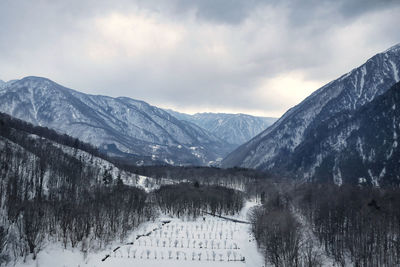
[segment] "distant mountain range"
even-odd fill
[[[34,124],[48,127],[67,134],[94,145],[111,156],[122,156],[139,165],[158,164],[187,165],[216,165],[224,157],[221,163],[222,167],[242,167],[256,169],[299,179],[333,181],[337,184],[347,183],[380,185],[389,184],[400,184],[398,138],[400,124],[399,111],[400,44],[370,58],[366,63],[317,90],[302,102],[288,111],[277,121],[273,118],[258,117],[242,114],[199,113],[192,115],[161,109],[144,102],[124,97],[115,98],[104,96],[85,94],[62,86],[48,79],[39,77],[28,77],[7,82],[0,81],[0,111]]]
[[[0,82],[0,110],[15,117],[37,125],[48,127],[67,134],[94,145],[111,155],[128,157],[138,164],[206,165],[215,164],[240,144],[241,140],[246,141],[269,125],[261,119],[246,115],[219,114],[207,115],[208,119],[194,120],[181,119],[185,114],[168,112],[144,102],[125,97],[114,98],[105,96],[85,94],[62,86],[48,79],[39,77],[27,77],[9,82]],[[223,129],[217,131],[215,127],[209,129],[202,124],[208,125],[207,121],[219,121],[225,125],[229,125],[228,132],[223,133]],[[179,114],[179,119],[174,116]]]
[[[165,110],[178,119],[191,122],[199,126],[213,134],[219,138],[226,141],[231,144],[238,146],[248,141],[274,123],[278,119],[270,117],[260,117],[243,114],[210,113],[198,113],[191,115],[170,110]]]
[[[223,167],[238,166],[272,171],[308,180],[334,180],[338,185],[344,181],[357,183],[366,182],[376,185],[396,179],[400,182],[394,173],[389,173],[389,169],[393,172],[392,164],[398,164],[398,153],[396,149],[397,143],[398,115],[396,105],[398,90],[398,85],[384,95],[395,83],[399,82],[400,71],[400,44],[370,58],[366,63],[324,86],[316,91],[302,102],[288,111],[273,125],[228,155],[222,162]]]

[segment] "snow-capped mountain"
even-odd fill
[[[83,141],[88,142],[110,153],[120,155],[131,156],[136,159],[145,157],[146,160],[160,161],[172,164],[192,164],[205,165],[227,154],[233,147],[199,127],[188,122],[179,120],[163,110],[150,105],[145,102],[123,97],[114,98],[105,96],[84,94],[64,87],[48,79],[39,77],[28,77],[5,84],[0,91],[0,110],[13,116],[40,126],[45,126],[78,138]]]
[[[210,113],[197,113],[193,115],[185,114],[170,110],[166,110],[180,120],[185,120],[193,123],[216,135],[218,137],[234,145],[240,145],[248,141],[271,125],[276,121],[276,118],[266,117],[260,117],[243,114]]]
[[[307,178],[313,178],[333,181],[337,184],[348,183],[368,183],[376,186],[392,184],[400,184],[400,152],[397,139],[400,132],[400,83],[396,83],[393,87],[372,101],[359,108],[354,112],[341,112],[330,118],[316,128],[308,131],[304,141],[295,150],[290,156],[279,164],[292,173],[300,173]]]
[[[394,84],[400,80],[400,43],[383,52],[372,57],[364,64],[319,89],[299,104],[286,112],[279,120],[260,134],[228,155],[222,162],[223,167],[239,166],[264,170],[273,170],[283,171],[286,166],[285,162],[292,154],[296,154],[300,149],[305,150],[310,149],[304,144],[313,144],[313,138],[320,134],[330,137],[332,129],[323,133],[318,133],[318,129],[320,129],[339,114],[347,114],[351,117],[353,112],[371,101],[388,90]],[[304,178],[312,178],[315,174],[315,170],[321,166],[324,157],[322,149],[320,153],[308,164],[309,168],[298,175]],[[345,139],[338,138],[335,147],[346,146]],[[297,158],[292,161],[303,159]],[[347,129],[351,131],[355,129]]]

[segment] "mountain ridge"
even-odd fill
[[[46,78],[29,76],[2,87],[0,94],[0,110],[9,114],[37,125],[47,126],[85,141],[98,146],[105,151],[110,150],[118,154],[132,154],[136,157],[143,156],[149,157],[155,161],[181,165],[189,164],[206,165],[224,155],[231,147],[221,140],[204,130],[177,119],[168,113],[143,101],[122,97],[115,98],[107,96],[85,94],[60,85]]]
[[[338,113],[316,129],[310,132],[306,142],[302,143],[285,162],[282,166],[293,173],[308,173],[309,178],[317,178],[332,181],[340,185],[344,183],[361,184],[367,183],[374,186],[387,185],[400,185],[399,167],[400,153],[397,140],[399,129],[400,111],[396,104],[400,103],[400,81],[383,94],[351,113],[346,112]],[[314,164],[319,161],[318,167]]]
[[[312,129],[321,124],[327,119],[339,112],[346,111],[350,112],[371,101],[378,95],[383,93],[399,80],[400,58],[400,52],[399,45],[396,45],[391,48],[368,59],[365,63],[325,85],[317,90],[303,101],[289,110],[271,126],[248,142],[229,154],[222,162],[222,167],[230,167],[237,166],[262,170],[270,170],[278,168],[279,159],[289,156],[304,140],[307,130]]]
[[[209,112],[190,114],[181,113],[173,110],[166,110],[169,112],[180,120],[185,120],[193,123],[203,128],[229,143],[237,146],[243,144],[259,133],[264,130],[275,122],[277,118],[256,116],[240,113],[235,114],[229,113],[215,113]]]

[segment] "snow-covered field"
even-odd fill
[[[191,266],[214,266],[218,267],[227,266],[245,266],[260,267],[264,265],[262,255],[258,252],[256,243],[252,235],[248,224],[237,223],[227,220],[208,215],[193,220],[184,220],[177,218],[160,218],[155,222],[143,223],[123,244],[116,242],[108,249],[85,255],[77,249],[64,250],[60,245],[48,245],[43,251],[39,253],[36,261],[30,260],[17,263],[16,266],[25,267],[31,266],[58,267],[88,266],[93,267],[101,266],[110,267],[139,266],[143,267],[158,266],[168,267]],[[250,207],[255,204],[248,201],[240,214],[234,218],[243,220]]]

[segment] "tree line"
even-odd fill
[[[161,211],[167,214],[172,214],[179,217],[184,216],[188,216],[195,217],[200,216],[207,212],[220,215],[225,214],[230,214],[232,215],[240,211],[243,205],[243,194],[236,190],[220,186],[212,185],[211,186],[201,185],[197,182],[192,183],[181,183],[173,185],[164,185],[154,192],[154,199]]]
[[[340,187],[330,184],[304,184],[294,191],[297,196],[296,205],[306,217],[327,254],[333,257],[342,267],[350,262],[356,266],[396,266],[400,264],[400,189],[396,187],[386,187],[382,188],[345,185]]]
[[[398,266],[400,262],[400,189],[396,187],[379,188],[368,186],[345,185],[339,186],[329,183],[306,183],[300,184],[293,181],[264,181],[262,186],[256,187],[249,185],[250,194],[256,195],[263,204],[252,211],[250,218],[254,234],[267,262],[276,266],[324,266],[324,260],[330,260],[339,266]]]

